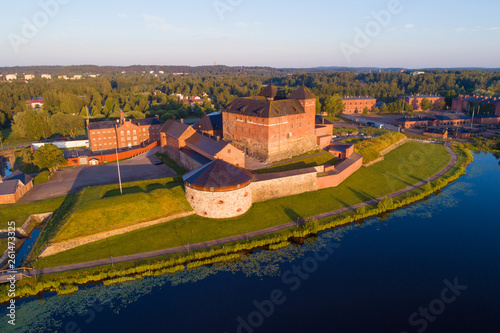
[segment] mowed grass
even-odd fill
[[[325,152],[323,154],[302,159],[302,160],[285,163],[262,169],[257,170],[253,171],[258,174],[263,174],[279,172],[294,170],[317,166],[322,165],[334,165],[340,162],[340,159],[335,158],[329,153]]]
[[[69,214],[65,219],[52,241],[57,242],[68,240],[77,237],[85,236],[160,218],[192,210],[186,199],[181,182],[172,178],[127,183],[123,185],[123,195],[120,195],[118,184],[85,188],[79,195]]]
[[[65,196],[54,198],[33,202],[23,203],[19,203],[7,205],[0,205],[0,229],[7,229],[9,221],[16,221],[16,227],[21,227],[22,225],[29,216],[33,214],[39,214],[43,213],[54,212],[61,205],[65,198]]]
[[[449,163],[451,158],[444,146],[423,144],[410,142],[398,148],[385,156],[385,160],[369,167],[362,168],[337,187],[254,204],[250,211],[244,215],[236,218],[221,220],[206,219],[195,215],[110,238],[106,241],[100,241],[83,246],[46,258],[38,260],[41,268],[109,258],[110,251],[113,256],[118,256],[144,252],[202,242],[250,232],[308,217],[390,194],[427,178],[437,173]]]

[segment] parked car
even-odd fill
[[[154,162],[155,165],[159,165],[163,164],[163,162],[158,160]]]

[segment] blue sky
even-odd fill
[[[471,66],[478,67],[500,67],[500,2],[496,0],[444,0],[440,1],[422,0],[348,0],[344,1],[246,0],[123,1],[69,0],[47,0],[33,1],[17,0],[4,3],[0,23],[0,66],[93,64],[102,65],[210,65],[214,63],[233,66],[244,65],[283,67],[347,66],[406,67],[410,68]],[[390,13],[384,17],[381,25],[374,17],[374,13]]]

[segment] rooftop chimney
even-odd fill
[[[184,124],[184,120],[182,117],[180,120],[181,125],[182,124]]]
[[[122,109],[120,112],[120,124],[123,124],[125,119],[124,112]]]

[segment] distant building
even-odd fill
[[[486,114],[480,114],[475,116],[474,117],[474,122],[475,124],[484,125],[493,125],[500,124],[500,115]]]
[[[471,134],[470,130],[462,129],[460,128],[455,131],[455,137],[459,139],[466,139],[470,138]]]
[[[159,71],[159,74],[165,74],[164,71]]]
[[[444,139],[448,138],[448,130],[443,128],[427,128],[423,133],[424,135],[436,138]]]
[[[466,125],[471,123],[471,119],[463,114],[452,114],[450,113],[445,115],[436,115],[420,116],[406,117],[400,118],[395,120],[395,125],[400,126],[403,128],[428,127],[429,126],[455,126]]]
[[[72,79],[73,80],[79,80],[83,78],[83,75],[74,75]]]
[[[31,74],[25,74],[24,77],[25,80],[30,80],[35,78],[35,75]]]
[[[29,100],[25,102],[34,109],[43,108],[44,102],[44,100],[40,98],[36,98],[38,99]]]
[[[16,80],[17,78],[17,74],[7,74],[5,77],[6,80],[9,81]]]
[[[8,204],[15,203],[25,195],[33,186],[33,178],[17,170],[15,171],[9,176],[4,179],[0,179],[0,204]]]
[[[460,95],[452,101],[452,110],[455,112],[461,112],[468,111],[472,108],[469,106],[473,104],[479,106],[479,112],[490,111],[488,112],[497,116],[500,116],[500,98],[496,97],[488,97],[476,95],[471,96],[467,95]]]
[[[344,106],[343,113],[350,114],[358,113],[362,113],[366,107],[370,112],[374,109],[377,103],[376,99],[372,97],[346,97],[341,100],[343,100]]]
[[[123,110],[120,114],[120,119],[116,121],[102,121],[89,123],[87,120],[87,127],[90,146],[92,152],[110,149],[121,148],[129,148],[138,147],[142,145],[148,145],[161,139],[160,132],[161,122],[156,118],[137,119],[127,120],[126,121]]]
[[[217,113],[207,114],[200,119],[193,127],[193,129],[207,135],[218,137],[223,137],[223,126],[222,113],[215,112]]]
[[[424,75],[426,73],[422,71],[415,71],[411,73],[411,75],[416,76],[420,75]]]
[[[50,79],[48,80],[52,79],[52,76],[49,74],[42,74],[41,77],[43,79]]]
[[[64,75],[60,75],[59,77],[58,75],[58,79],[62,79],[67,80],[69,79],[68,76]]]
[[[435,95],[414,95],[410,96],[406,96],[402,97],[399,98],[405,101],[405,103],[410,104],[413,108],[413,110],[417,112],[419,111],[423,111],[421,107],[422,100],[425,98],[430,102],[432,107],[430,108],[433,110],[438,110],[439,108],[439,104],[441,101],[445,102],[445,98],[441,96]]]

